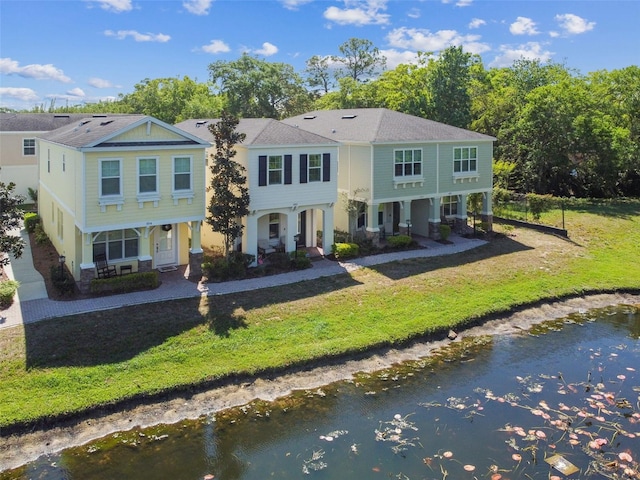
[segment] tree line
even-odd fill
[[[133,92],[119,95],[116,101],[52,108],[54,112],[137,113],[151,115],[171,124],[190,118],[219,118],[224,110],[235,117],[283,118],[318,109],[335,109],[383,107],[495,136],[494,173],[497,187],[519,192],[584,197],[640,196],[640,67],[632,66],[612,71],[602,70],[583,75],[562,64],[520,59],[507,68],[485,68],[480,57],[466,52],[460,47],[451,46],[438,53],[419,52],[417,62],[386,70],[386,60],[372,43],[365,39],[352,38],[339,47],[340,55],[309,58],[302,73],[287,63],[272,62],[247,54],[233,61],[216,61],[209,65],[209,82],[200,83],[188,77],[146,79],[135,85]]]

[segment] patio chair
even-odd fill
[[[272,246],[270,245],[268,240],[266,239],[259,239],[258,242],[258,253],[263,256],[276,252],[276,249]]]
[[[117,271],[115,265],[109,265],[105,254],[97,254],[94,259],[98,276],[98,278],[109,278],[117,276]]]

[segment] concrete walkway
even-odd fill
[[[257,278],[219,283],[192,282],[184,277],[184,268],[174,272],[160,273],[161,285],[158,289],[72,301],[56,301],[48,298],[43,279],[33,266],[31,251],[27,234],[23,228],[20,232],[27,245],[21,259],[11,259],[11,263],[6,270],[9,277],[19,281],[20,285],[17,295],[9,309],[0,310],[0,328],[5,328],[26,323],[31,323],[46,319],[70,315],[162,301],[196,297],[227,294],[283,285],[351,272],[357,269],[404,259],[429,257],[454,254],[485,244],[482,240],[465,238],[454,235],[450,237],[451,244],[445,245],[422,237],[419,242],[425,248],[370,256],[356,259],[350,262],[335,262],[324,259],[313,261],[313,268],[287,273]]]

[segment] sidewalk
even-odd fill
[[[186,298],[220,295],[290,284],[350,272],[357,269],[404,259],[429,257],[454,254],[485,244],[482,240],[465,238],[454,235],[450,237],[451,244],[446,245],[424,238],[420,240],[420,244],[427,248],[369,256],[357,259],[351,262],[335,262],[324,259],[313,262],[312,268],[288,273],[258,278],[217,283],[191,282],[184,277],[184,267],[175,272],[160,273],[161,286],[157,289],[74,301],[55,301],[48,298],[42,277],[33,267],[30,247],[27,235],[23,228],[20,233],[28,245],[20,259],[13,259],[6,270],[10,278],[17,280],[21,283],[13,303],[7,310],[0,310],[0,329],[57,317],[135,305]]]

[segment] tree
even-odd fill
[[[211,174],[211,183],[207,190],[213,192],[208,208],[208,215],[205,221],[211,226],[213,231],[222,234],[224,238],[224,253],[226,259],[236,239],[241,237],[243,229],[241,219],[249,213],[248,207],[250,202],[244,167],[232,159],[236,154],[235,145],[244,141],[246,134],[235,131],[239,120],[225,111],[218,122],[209,126],[209,129],[214,136],[216,152],[213,156],[210,168]]]
[[[339,76],[344,77],[349,77],[356,81],[366,81],[375,75],[379,70],[383,70],[386,65],[386,58],[380,54],[379,49],[374,46],[372,42],[366,39],[351,38],[338,47],[343,56],[333,56],[332,60],[343,67],[339,70]]]
[[[20,207],[24,200],[23,196],[14,194],[15,186],[13,182],[6,184],[0,181],[0,268],[9,264],[9,257],[5,253],[10,254],[15,258],[20,258],[25,246],[24,241],[18,236],[10,234],[10,231],[20,227],[24,214]]]
[[[328,93],[333,85],[332,81],[332,77],[329,64],[331,58],[326,56],[319,56],[315,55],[306,61],[306,67],[305,71],[308,85],[312,88],[316,88],[325,94]]]
[[[209,65],[210,76],[214,86],[227,100],[227,109],[231,115],[247,118],[270,118],[279,119],[298,114],[308,110],[312,103],[312,96],[304,87],[304,82],[291,65],[283,63],[265,61],[247,54],[243,54],[240,59],[233,61],[218,61]]]

